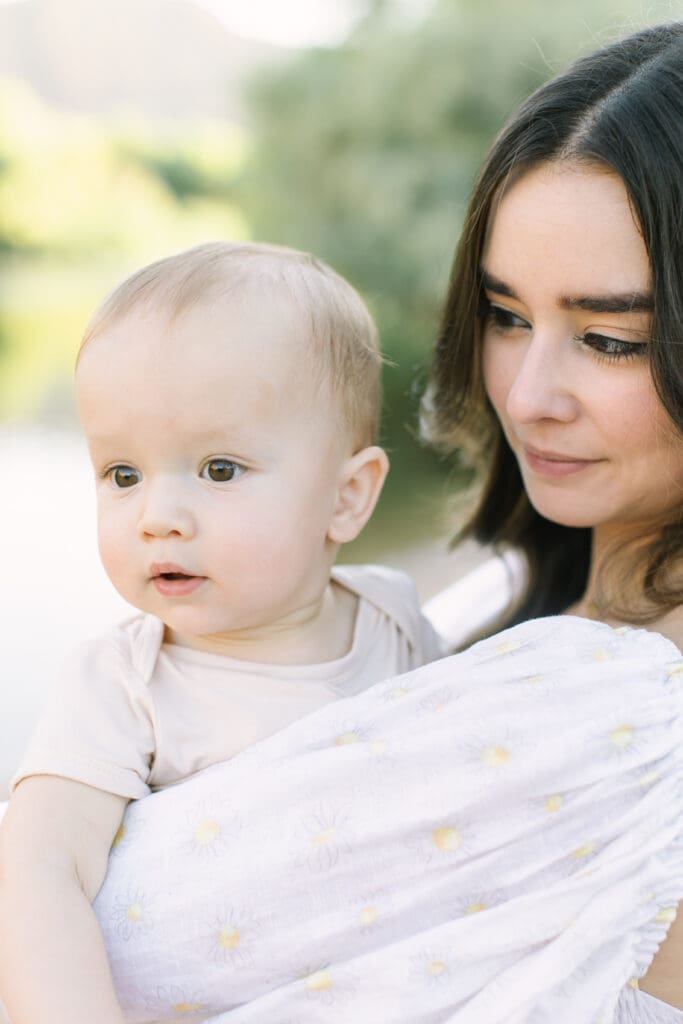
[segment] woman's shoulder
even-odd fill
[[[664,637],[674,644],[680,655],[683,650],[683,606],[678,606],[671,611],[655,620],[647,626],[648,628]]]
[[[627,985],[623,991],[615,1011],[614,1024],[683,1024],[683,1011],[640,990]]]

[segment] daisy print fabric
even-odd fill
[[[609,1024],[623,989],[644,973],[675,914],[683,889],[682,668],[680,653],[660,635],[643,630],[618,630],[582,619],[560,617],[526,622],[456,655],[322,709],[228,761],[129,806],[104,885],[95,903],[124,1012],[131,1022],[210,1021],[214,1024],[275,1024],[355,1021],[382,1024]]]

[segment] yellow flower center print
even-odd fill
[[[487,904],[483,902],[472,902],[466,909],[466,914],[470,915],[473,914],[478,913],[486,909],[487,909]]]
[[[335,746],[343,746],[359,742],[360,738],[359,734],[354,731],[348,731],[337,736],[334,741]]]
[[[316,846],[326,845],[334,836],[337,830],[333,827],[330,827],[315,834],[311,839],[311,843]]]
[[[194,838],[196,843],[201,846],[206,846],[214,842],[218,837],[220,833],[220,827],[217,821],[213,819],[205,819],[198,824],[194,831]]]
[[[632,742],[633,736],[633,726],[628,724],[619,727],[613,730],[610,735],[610,738],[613,745],[618,748],[625,748]]]
[[[333,981],[331,973],[326,969],[322,969],[312,973],[305,978],[305,982],[306,988],[310,991],[321,991],[331,989],[333,985]]]
[[[677,908],[673,907],[665,907],[660,909],[656,915],[655,920],[664,923],[672,923],[676,920],[677,914]]]
[[[219,945],[224,949],[234,949],[238,947],[241,937],[238,929],[230,925],[222,926],[219,932],[218,941]]]
[[[491,767],[497,767],[502,766],[508,763],[511,757],[510,753],[505,747],[498,745],[492,745],[483,749],[481,756],[484,762]]]
[[[115,835],[111,845],[112,851],[122,841],[125,836],[126,832],[126,827],[123,822],[119,827]]]
[[[457,851],[460,847],[462,840],[461,834],[456,828],[450,827],[440,827],[433,830],[432,835],[433,844],[440,850],[446,852]]]
[[[495,645],[496,652],[500,654],[511,653],[522,647],[522,643],[519,641],[503,641]]]
[[[563,797],[559,794],[552,794],[545,799],[545,808],[549,813],[553,813],[557,811],[562,807],[563,801]]]
[[[572,856],[577,859],[590,856],[596,849],[597,844],[593,841],[589,841],[572,850]]]
[[[437,977],[442,974],[445,969],[446,965],[443,961],[434,960],[427,963],[427,973],[432,977]]]
[[[142,916],[142,908],[140,903],[136,902],[128,905],[126,912],[126,916],[130,922],[139,922]]]
[[[194,1013],[202,1009],[202,1004],[198,1003],[180,1002],[173,1005],[174,1012],[179,1013]]]
[[[359,917],[362,925],[366,926],[374,924],[377,918],[377,911],[375,907],[371,905],[367,905],[361,909]]]

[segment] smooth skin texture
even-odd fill
[[[127,601],[165,621],[167,642],[266,663],[314,663],[341,657],[352,644],[357,599],[328,579],[338,545],[355,537],[372,513],[388,468],[386,453],[374,445],[357,450],[329,384],[317,380],[307,346],[313,344],[294,309],[254,309],[234,301],[196,308],[173,320],[160,310],[132,313],[91,341],[81,356],[77,373],[77,400],[96,475],[100,553],[111,580]],[[13,1024],[123,1024],[99,929],[90,905],[103,882],[108,853],[125,809],[126,799],[69,780],[46,776],[26,778],[17,788],[0,830],[0,984]]]
[[[648,363],[650,319],[650,270],[647,252],[620,178],[605,167],[550,162],[528,170],[506,189],[491,223],[482,262],[488,311],[483,325],[483,365],[486,390],[519,465],[530,501],[543,516],[561,524],[593,527],[593,554],[587,594],[570,612],[591,617],[598,571],[614,546],[657,529],[657,522],[683,501],[683,443],[656,395]],[[683,1008],[683,920],[678,918],[640,987],[672,1005]],[[683,610],[679,608],[650,625],[683,648]]]
[[[256,661],[317,662],[343,656],[349,645],[349,623],[342,629],[339,605],[347,592],[329,585],[329,571],[339,543],[355,538],[372,511],[389,464],[383,451],[373,445],[356,452],[328,384],[315,385],[301,319],[294,311],[246,309],[226,299],[211,310],[196,308],[171,323],[163,313],[133,315],[92,341],[80,357],[76,396],[96,476],[99,544],[103,564],[116,589],[136,607],[155,614],[166,623],[171,642]],[[190,594],[174,594],[157,581],[159,566],[174,566],[199,582]]]

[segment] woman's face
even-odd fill
[[[569,526],[622,527],[645,524],[680,504],[683,497],[683,438],[675,430],[656,394],[648,363],[651,297],[651,279],[647,253],[620,177],[604,168],[549,162],[529,170],[508,188],[495,212],[484,247],[482,266],[488,311],[483,325],[483,360],[485,387],[519,465],[530,502],[546,518]]]

